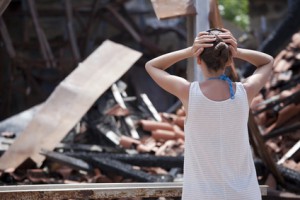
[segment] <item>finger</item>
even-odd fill
[[[215,38],[215,36],[213,35],[201,35],[203,36],[196,37],[195,40],[198,40],[206,38]]]
[[[214,45],[211,43],[197,43],[193,45],[196,49],[199,48],[205,47],[204,48],[212,47]]]
[[[217,35],[220,37],[224,37],[222,38],[227,37],[232,37],[234,36],[229,33],[221,33]]]
[[[230,39],[236,42],[237,41],[236,38],[235,39],[232,35],[226,34],[219,34],[219,37],[224,40],[229,39]]]
[[[237,42],[231,39],[224,39],[223,41],[228,44],[233,45],[231,46],[237,47]]]
[[[217,39],[215,38],[204,38],[200,39],[197,39],[193,42],[198,43],[211,43],[215,41]]]
[[[199,37],[203,35],[208,35],[209,33],[205,31],[201,31],[203,32],[199,32],[197,35],[197,37]]]
[[[230,30],[229,30],[225,28],[221,28],[221,30],[225,32],[226,33],[227,33],[231,34]]]

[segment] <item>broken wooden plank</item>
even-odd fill
[[[153,105],[149,98],[148,98],[147,94],[143,93],[144,94],[140,94],[140,96],[144,103],[147,107],[153,117],[156,121],[161,122],[162,120],[161,116],[159,114],[156,109]]]
[[[15,168],[23,162],[26,158],[30,157],[40,166],[45,158],[38,153],[42,147],[48,150],[54,149],[57,145],[75,125],[88,110],[97,99],[102,94],[117,80],[139,59],[141,53],[119,44],[107,40],[87,58],[66,78],[61,82],[32,120],[21,135],[17,138],[13,145],[5,153],[0,159],[0,169]]]
[[[4,186],[0,188],[0,195],[3,199],[8,200],[22,199],[33,200],[39,199],[40,200],[46,200],[51,199],[55,200],[68,199],[113,199],[126,198],[141,197],[180,197],[182,190],[182,183],[102,183],[93,184],[87,183],[89,184],[62,184],[40,185],[36,185],[8,186]]]
[[[111,88],[112,90],[113,95],[116,101],[120,106],[123,109],[127,109],[127,108],[120,92],[116,84],[113,84]],[[131,135],[134,139],[139,139],[140,137],[134,126],[133,120],[132,120],[130,116],[125,116],[124,118],[127,126],[128,126],[129,131]]]
[[[35,1],[33,0],[27,0],[28,4],[29,10],[31,14],[38,38],[43,58],[47,61],[47,65],[48,67],[52,66],[53,67],[54,65],[54,61],[53,63],[54,57],[49,44],[47,40],[46,36],[39,22],[38,18],[38,14],[36,8]]]
[[[283,163],[297,152],[300,148],[300,139],[286,154],[285,153],[283,157],[282,155],[282,158],[278,161],[277,162],[278,165],[284,164]]]
[[[76,35],[73,26],[73,12],[72,5],[70,0],[66,0],[64,1],[65,5],[66,14],[67,22],[67,30],[69,39],[71,46],[72,52],[76,62],[78,62],[82,59],[81,58],[78,46],[77,41]]]
[[[8,6],[10,4],[11,0],[1,0],[0,3],[0,16],[1,16]]]
[[[194,1],[192,0],[168,0],[170,1],[162,0],[151,0],[155,13],[158,19],[164,19],[176,17],[181,16],[193,15],[197,14],[196,9],[194,5]]]
[[[158,156],[147,154],[132,154],[108,153],[86,152],[65,152],[64,154],[68,156],[70,156],[82,159],[87,158],[91,158],[95,157],[111,159],[117,160],[126,163],[136,166],[151,167],[160,167],[168,169],[176,167],[177,168],[183,168],[183,161],[184,157],[182,156]]]
[[[156,175],[150,174],[141,170],[135,169],[132,165],[118,161],[119,160],[109,159],[111,158],[94,157],[86,158],[86,157],[82,159],[84,159],[91,164],[105,172],[112,172],[120,175],[126,178],[130,178],[134,180],[134,181],[143,182],[172,182],[174,178],[169,175]]]
[[[94,169],[92,165],[91,165],[85,161],[81,160],[81,159],[68,156],[61,153],[59,153],[51,151],[42,150],[41,153],[41,154],[45,156],[49,159],[62,164],[65,165],[66,165],[74,169],[81,170],[89,172],[93,172]]]
[[[4,186],[0,187],[0,194],[3,199],[8,200],[22,199],[31,200],[37,200],[37,196],[39,200],[46,200],[51,199],[55,200],[68,199],[108,199],[131,198],[129,199],[140,197],[138,198],[161,197],[180,197],[182,193],[182,182],[173,182],[171,183],[97,183],[75,184],[30,185]],[[265,196],[268,197],[267,192],[268,186],[264,185],[260,185],[260,190],[263,197]],[[297,199],[291,197],[289,199]]]
[[[253,145],[256,152],[256,153],[260,154],[258,156],[261,158],[264,163],[270,170],[276,179],[280,184],[284,185],[284,180],[281,174],[278,170],[276,164],[271,158],[270,154],[267,150],[263,140],[262,135],[259,130],[257,124],[255,123],[254,116],[250,111],[249,113],[248,126],[251,140],[252,140],[254,144]]]
[[[121,149],[117,149],[113,147],[103,146],[92,144],[84,144],[74,143],[70,144],[66,143],[60,143],[55,147],[55,151],[56,150],[59,152],[63,151],[63,152],[67,151],[78,152],[102,152],[117,153],[121,153],[125,151]]]
[[[9,33],[5,23],[2,17],[0,15],[0,32],[2,36],[3,40],[3,41],[5,44],[5,46],[7,50],[8,54],[10,57],[11,58],[15,58],[16,54],[16,52],[12,42],[12,40]]]

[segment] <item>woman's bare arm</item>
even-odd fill
[[[244,86],[247,92],[248,96],[249,104],[252,100],[259,92],[264,86],[268,80],[270,75],[271,75],[273,64],[273,57],[267,54],[257,51],[246,49],[237,48],[237,53],[235,57],[246,61],[252,64],[257,67],[256,71],[244,81]]]
[[[267,54],[258,51],[246,49],[237,48],[237,42],[236,40],[231,33],[226,29],[222,29],[226,32],[220,35],[220,36],[226,43],[230,45],[231,51],[234,58],[238,58],[246,61],[252,64],[257,67],[256,71],[249,77],[243,83],[247,93],[249,104],[250,104],[252,100],[258,93],[263,87],[266,83],[272,71],[273,61],[273,57]]]
[[[168,68],[174,64],[180,61],[190,57],[193,56],[191,48],[188,48],[176,51],[166,54],[163,55],[153,59],[147,62],[145,66],[146,70],[155,82],[162,88],[172,94],[176,96],[180,99],[182,99],[182,91],[184,91],[184,88],[189,86],[189,82],[186,80],[180,77],[173,75],[172,75],[165,71]]]
[[[209,35],[205,32],[201,32],[196,39],[192,47],[190,47],[180,50],[165,54],[151,60],[146,63],[145,67],[148,73],[159,86],[170,93],[178,97],[182,101],[186,100],[188,96],[188,90],[190,83],[183,78],[177,76],[171,75],[165,71],[168,68],[174,64],[182,60],[186,59],[190,57],[199,55],[205,47],[209,47],[213,45],[208,43],[216,39]]]

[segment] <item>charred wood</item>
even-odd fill
[[[89,158],[83,158],[87,161],[92,163],[95,167],[99,167],[102,170],[108,172],[113,172],[118,174],[126,178],[131,178],[137,181],[144,182],[168,182],[172,181],[172,177],[170,176],[151,175],[143,171],[134,169],[132,165],[126,164],[122,162],[115,160],[107,158],[91,157]]]
[[[266,135],[263,136],[263,138],[265,141],[272,138],[285,134],[288,134],[289,133],[300,129],[300,123],[296,123],[294,124],[282,127],[279,128],[274,130]]]
[[[300,183],[300,173],[298,172],[283,166],[279,165],[278,164],[277,168],[282,175],[285,181],[285,187],[290,190],[295,192],[299,193]]]
[[[66,155],[73,156],[77,158],[90,158],[97,157],[102,158],[119,160],[119,161],[133,165],[147,167],[160,167],[169,169],[172,168],[183,168],[183,161],[184,157],[182,156],[172,157],[174,156],[156,156],[148,154],[136,154],[132,155],[126,154],[121,154],[99,153],[93,153],[73,152],[66,152]]]
[[[299,91],[285,98],[274,101],[266,105],[265,108],[262,109],[255,112],[254,111],[254,115],[257,115],[268,110],[272,110],[275,113],[277,113],[285,107],[290,104],[298,104],[300,101],[300,91]]]
[[[86,162],[80,159],[68,156],[64,154],[60,153],[43,150],[42,149],[41,154],[47,156],[45,157],[56,162],[61,163],[75,169],[79,170],[83,170],[88,172],[92,172],[94,168],[93,167],[93,166]]]

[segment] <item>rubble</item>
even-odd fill
[[[184,125],[186,118],[185,112],[179,100],[165,112],[158,112],[148,96],[144,93],[133,96],[127,94],[127,85],[118,78],[130,67],[133,61],[128,61],[133,57],[123,53],[119,48],[117,58],[112,51],[114,44],[109,42],[110,46],[105,49],[111,55],[94,58],[105,70],[99,72],[96,68],[86,74],[81,71],[76,75],[76,80],[71,80],[77,86],[61,93],[68,93],[58,100],[52,96],[52,101],[56,101],[58,109],[48,108],[49,113],[45,112],[50,100],[39,106],[6,120],[0,124],[0,153],[5,155],[1,157],[0,185],[20,184],[71,183],[158,182],[174,182],[181,181],[183,175]],[[292,41],[275,59],[274,73],[265,88],[262,94],[257,96],[251,106],[250,121],[254,115],[256,119],[249,124],[250,137],[256,159],[255,163],[260,184],[268,184],[271,189],[279,189],[291,191],[297,193],[300,186],[299,123],[299,84],[300,32],[293,36]],[[141,32],[135,23],[131,22],[123,5],[124,1],[119,1],[115,3],[102,3],[96,0],[84,32],[89,36],[93,31],[93,25],[100,18],[117,28],[121,33],[115,35],[116,40],[120,40],[120,35],[126,39],[129,35],[142,50],[146,57],[154,56],[164,51],[146,37],[146,32]],[[54,59],[52,51],[39,23],[34,1],[28,1],[30,6],[29,14],[33,17],[44,65],[51,68],[59,67],[64,61]],[[72,28],[74,17],[77,13],[71,9],[70,1],[66,1],[61,12],[67,16],[68,40],[73,56],[72,62],[78,63],[84,54],[79,46],[87,47],[89,43],[96,43],[86,37],[81,45],[74,40],[75,32]],[[1,17],[0,26],[9,56],[15,59],[16,53]],[[183,40],[185,33],[168,27],[162,31],[163,26],[149,32],[154,35],[161,31],[174,32]],[[14,152],[22,152],[29,149],[28,153],[15,163]],[[69,120],[69,124],[63,131],[59,130],[59,121]],[[36,124],[39,129],[34,128],[30,129],[30,123],[34,123],[37,118],[44,119],[43,123]],[[31,135],[31,139],[25,139],[18,133],[23,131]],[[100,76],[93,79],[93,84],[87,85],[96,71]],[[88,86],[77,93],[80,98],[76,99],[74,95],[76,89]],[[107,72],[116,67],[114,74]],[[14,145],[18,145],[21,150],[16,150]],[[144,63],[144,57],[137,62]],[[161,17],[174,17],[170,15]],[[52,135],[55,130],[57,135]],[[117,77],[116,71],[120,72]],[[78,68],[82,67],[84,61]]]
[[[299,77],[300,74],[299,67],[300,32],[294,34],[286,48],[281,51],[275,58],[273,72],[262,94],[257,96],[252,103],[251,108],[255,117],[256,124],[258,124],[271,157],[277,163],[277,167],[282,175],[288,188],[298,193],[297,186],[299,189],[299,169],[300,159],[299,142],[300,138],[299,125],[300,114]]]

